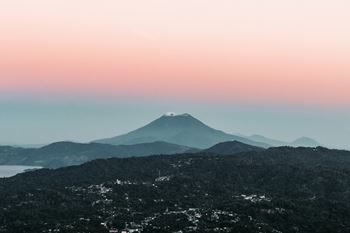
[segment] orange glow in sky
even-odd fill
[[[124,0],[27,0],[1,0],[0,5],[0,91],[37,92],[77,93],[131,97],[143,97],[244,102],[258,103],[286,103],[307,105],[350,106],[350,1],[346,0],[181,0]]]

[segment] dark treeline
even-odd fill
[[[257,152],[249,152],[233,155],[189,154],[118,159],[96,160],[82,165],[51,170],[43,169],[0,180],[0,232],[91,232],[108,232],[112,229],[145,232],[305,232],[350,232],[350,152],[323,148],[298,148],[280,147]]]

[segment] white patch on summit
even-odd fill
[[[165,116],[176,116],[176,113],[174,112],[168,112],[163,115]]]
[[[187,113],[181,114],[177,114],[174,112],[168,112],[164,114],[164,116],[171,117],[179,116],[183,116],[186,117],[191,116],[191,115]]]

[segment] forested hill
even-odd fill
[[[143,232],[246,232],[350,232],[350,152],[321,148],[298,148],[280,147],[257,152],[249,152],[231,155],[186,154],[180,155],[98,160],[81,165],[53,170],[45,169],[18,175],[14,177],[0,180],[0,228],[0,232],[46,232],[57,230],[66,232],[94,232],[108,232],[112,229],[137,230]]]

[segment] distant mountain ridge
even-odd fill
[[[231,154],[235,154],[243,152],[258,151],[265,150],[262,148],[253,146],[236,141],[229,141],[217,144],[205,150],[159,141],[148,143],[144,143],[129,145],[115,145],[96,143],[89,143],[87,144],[65,141],[61,142],[56,142],[40,148],[25,148],[6,146],[0,146],[0,165],[27,165],[54,168],[81,164],[96,159],[103,159],[116,157],[119,158],[135,156],[164,155],[189,153],[209,153],[226,155]]]
[[[207,153],[224,154],[233,154],[252,151],[260,151],[264,148],[281,146],[304,147],[316,147],[321,144],[310,138],[302,137],[290,143],[272,139],[258,135],[254,135],[250,137],[239,136],[228,134],[222,131],[214,129],[188,114],[182,114],[178,115],[170,113],[164,115],[148,124],[129,133],[111,138],[99,140],[86,144],[82,143],[64,142],[58,142],[38,148],[26,148],[7,146],[0,146],[0,165],[27,165],[47,167],[58,167],[82,164],[88,161],[101,158],[120,157],[140,156],[164,154],[191,153],[196,153],[202,150]]]
[[[255,141],[239,136],[229,134],[219,130],[213,129],[189,114],[185,113],[180,115],[170,114],[166,114],[161,117],[142,127],[126,134],[110,138],[93,141],[97,143],[103,143],[115,145],[141,143],[157,141],[161,141],[203,149],[210,147],[220,142],[236,140],[250,145],[267,148],[271,145],[264,143]]]
[[[81,164],[96,159],[116,157],[144,156],[148,155],[167,154],[172,154],[198,151],[197,149],[165,142],[156,141],[156,142],[131,145],[120,145],[118,146],[106,144],[92,143],[87,144],[70,142],[58,142],[39,148],[33,148],[29,149],[6,146],[0,146],[0,165],[32,165],[46,167],[60,167]]]
[[[270,145],[274,147],[286,146],[299,147],[314,147],[323,146],[322,144],[311,138],[307,137],[301,137],[291,142],[287,142],[279,140],[273,139],[260,135],[254,135],[247,137],[252,140],[265,143]]]

